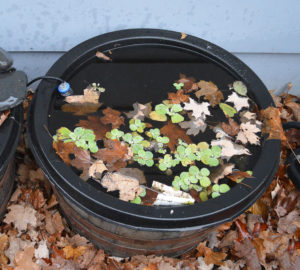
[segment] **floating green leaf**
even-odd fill
[[[245,84],[241,81],[236,81],[233,83],[233,87],[234,91],[235,91],[239,94],[243,96],[246,96],[247,94],[247,88]]]
[[[233,117],[237,111],[232,107],[229,105],[224,103],[220,103],[220,105],[219,105],[222,110],[224,113],[226,115],[230,117]]]

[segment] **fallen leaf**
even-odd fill
[[[36,190],[32,192],[29,198],[29,201],[36,210],[40,209],[45,205],[46,201],[43,193],[40,189],[36,189]]]
[[[86,103],[82,104],[78,103],[79,104],[74,103],[76,104],[63,104],[61,108],[63,112],[73,113],[74,115],[78,116],[90,114],[96,112],[102,105],[102,103],[96,103],[98,104],[90,103]]]
[[[74,153],[75,159],[72,159],[70,163],[72,166],[80,170],[83,170],[80,176],[85,182],[89,177],[89,171],[91,164],[92,166],[93,160],[91,159],[90,152],[87,150],[77,147],[74,148]]]
[[[80,120],[78,124],[75,125],[84,128],[93,130],[96,137],[96,140],[103,140],[105,137],[106,133],[110,131],[112,129],[107,125],[103,124],[100,117],[98,116],[88,116],[88,120]]]
[[[237,231],[231,230],[223,237],[218,246],[219,248],[230,247],[234,245],[234,239],[235,241],[238,237],[238,233],[236,232]]]
[[[241,110],[243,108],[249,108],[248,98],[246,97],[242,97],[238,96],[234,91],[228,98],[226,101],[226,102],[230,102],[234,104],[234,108],[238,111],[237,112]]]
[[[248,211],[255,215],[259,215],[260,216],[265,220],[267,220],[269,210],[267,206],[264,202],[262,198],[259,198],[248,210]]]
[[[246,96],[247,94],[247,88],[245,84],[241,81],[235,81],[232,86],[233,90],[235,91],[239,94],[243,96]]]
[[[11,205],[7,207],[10,211],[5,217],[4,222],[8,224],[13,223],[15,227],[16,228],[21,232],[27,230],[27,226],[28,224],[36,228],[37,224],[36,210],[34,209],[30,206],[26,206],[18,204],[14,204],[16,205]]]
[[[170,100],[170,104],[180,104],[182,102],[188,102],[189,100],[189,96],[184,94],[184,90],[179,90],[175,93],[171,93],[173,92],[168,93],[168,99]]]
[[[14,260],[15,265],[14,269],[17,270],[40,270],[41,268],[42,267],[34,262],[33,263],[33,259],[34,251],[35,251],[34,247],[26,247],[25,249],[17,254]]]
[[[218,183],[219,180],[222,179],[229,174],[233,172],[232,171],[235,166],[234,164],[230,163],[226,164],[223,164],[216,169],[210,176],[211,181],[214,183]]]
[[[82,246],[86,246],[89,242],[89,240],[82,236],[78,234],[75,234],[75,235],[71,237],[72,238],[67,237],[68,241],[72,246],[77,247]]]
[[[104,164],[102,160],[97,160],[90,166],[88,172],[89,176],[95,179],[101,179],[103,171],[107,171],[107,167]]]
[[[206,242],[201,242],[197,247],[198,252],[197,255],[198,256],[204,257],[204,261],[207,265],[211,264],[220,265],[218,266],[223,265],[223,261],[226,257],[227,256],[225,253],[221,252],[215,252],[210,248],[206,247]]]
[[[121,112],[118,111],[110,108],[110,106],[102,111],[104,115],[104,116],[100,118],[101,122],[106,125],[107,125],[111,124],[112,128],[118,128],[122,125],[124,125],[124,119],[121,115]]]
[[[218,140],[213,140],[211,143],[212,146],[217,145],[215,146],[219,146],[222,148],[221,157],[222,158],[228,160],[233,156],[236,155],[251,155],[251,154],[248,149],[240,145],[234,143],[230,140],[225,138]]]
[[[133,177],[134,178],[138,180],[140,185],[142,185],[146,184],[146,179],[143,171],[137,168],[122,168],[118,170],[119,173],[125,176]]]
[[[190,137],[186,134],[186,131],[178,126],[169,121],[169,122],[160,129],[161,134],[162,134],[168,137],[170,141],[169,140],[168,147],[172,150],[170,151],[175,151],[177,143],[178,143],[178,139],[182,139],[184,141],[189,144],[193,142],[191,141]]]
[[[71,95],[66,97],[65,100],[67,103],[78,104],[97,104],[99,103],[100,91],[98,91],[92,87],[89,87],[83,90],[84,95]]]
[[[295,143],[296,145],[300,145],[300,134],[299,129],[294,128],[290,128],[292,129],[289,129],[285,131],[285,135],[289,143]]]
[[[262,132],[261,131],[256,125],[252,124],[249,122],[246,123],[241,123],[240,128],[240,130],[237,136],[236,140],[242,142],[243,144],[247,144],[249,142],[250,144],[259,145],[260,143],[259,137],[254,133]]]
[[[191,135],[196,136],[201,130],[201,132],[205,132],[207,125],[203,119],[201,118],[196,118],[192,116],[190,121],[186,121],[179,123],[180,127],[184,129],[188,129],[186,133],[187,135]]]
[[[247,228],[247,225],[238,219],[235,222],[235,224],[238,230],[238,241],[240,242],[247,238],[250,238],[251,240],[252,237]]]
[[[105,140],[105,144],[106,148],[99,149],[97,153],[93,154],[96,158],[105,162],[108,169],[111,171],[117,170],[123,167],[126,167],[126,161],[131,159],[132,157],[131,153],[130,148],[127,147],[126,144],[117,140]]]
[[[285,107],[286,106],[292,110],[294,118],[299,122],[300,120],[300,104],[295,102],[288,102],[290,103],[285,103]],[[0,124],[1,126],[1,122]]]
[[[276,90],[269,90],[269,92],[274,102],[276,107],[282,107],[283,105],[281,102],[281,97],[278,96],[274,94],[274,91]]]
[[[281,120],[280,117],[280,111],[276,108],[270,106],[264,110],[261,111],[264,118],[263,121],[263,125],[262,132],[265,133],[269,134],[268,139],[267,137],[268,140],[272,139],[276,139],[284,141],[286,140],[282,126]]]
[[[185,39],[187,36],[188,35],[182,32],[181,35],[180,39]]]
[[[143,122],[145,117],[149,117],[149,115],[152,109],[151,102],[144,105],[136,102],[133,104],[133,108],[134,110],[124,114],[131,119],[139,119]]]
[[[212,107],[215,107],[218,103],[219,105],[221,101],[224,97],[223,94],[213,82],[209,81],[209,82],[202,80],[201,81],[197,83],[201,90],[198,91],[194,94],[196,95],[198,99],[202,96],[205,96],[205,99],[208,100]]]
[[[106,188],[108,192],[112,191],[119,190],[120,196],[119,195],[120,200],[127,201],[133,200],[135,198],[141,193],[143,189],[140,187],[139,182],[138,180],[132,177],[126,176],[119,173],[108,173],[102,178],[101,182],[102,186]]]
[[[221,126],[225,133],[226,133],[231,136],[236,136],[238,133],[240,129],[240,128],[239,124],[235,122],[232,118],[229,117],[228,120],[228,124],[224,122],[221,123]]]
[[[49,211],[47,211],[45,217],[45,221],[46,223],[45,228],[47,232],[51,235],[57,233],[61,233],[64,229],[64,225],[63,225],[61,216],[59,212],[57,211],[53,214]]]
[[[279,219],[278,224],[277,231],[282,234],[283,233],[294,234],[299,227],[300,229],[300,215],[298,210],[294,210],[291,212],[286,216]]]
[[[184,109],[190,111],[192,111],[192,115],[197,119],[197,118],[201,118],[204,120],[206,119],[206,115],[211,115],[209,110],[208,107],[210,107],[210,104],[207,102],[198,103],[194,100],[191,98],[190,97],[189,103],[184,103]]]
[[[182,89],[187,93],[191,92],[195,90],[198,90],[198,86],[193,77],[186,77],[186,75],[182,74],[180,74],[180,79],[175,82],[178,83],[183,83],[184,85]]]
[[[0,266],[3,265],[4,265],[8,264],[8,260],[9,261],[7,257],[6,257],[4,252],[9,248],[9,240],[8,236],[4,234],[2,236],[0,233]]]
[[[37,249],[35,249],[34,254],[35,258],[40,259],[45,258],[49,258],[49,250],[47,246],[47,244],[45,240],[42,240],[39,244]]]
[[[64,246],[63,250],[65,254],[65,258],[67,259],[71,259],[75,260],[84,253],[87,249],[87,247],[85,246],[81,246],[74,248],[71,246],[69,245],[65,247]]]
[[[239,182],[241,180],[239,179],[248,178],[253,178],[253,176],[252,176],[248,173],[243,171],[237,170],[235,171],[233,171],[230,175],[229,173],[226,177],[235,182]]]
[[[53,141],[53,147],[56,151],[56,154],[68,165],[71,163],[70,154],[73,154],[73,152],[76,147],[75,143],[71,142],[65,143],[62,141],[58,140],[57,142],[55,141]]]
[[[149,116],[150,118],[151,119],[155,121],[158,121],[163,122],[167,121],[167,116],[163,114],[159,114],[155,111],[151,111],[153,112],[150,112]]]
[[[256,270],[261,269],[261,266],[259,260],[258,255],[254,246],[249,238],[245,238],[242,242],[235,241],[235,245],[234,248],[236,252],[235,255],[240,258],[244,258],[246,261],[249,268],[249,270]]]
[[[2,125],[7,118],[10,113],[10,110],[8,110],[0,112],[0,127]]]
[[[100,59],[102,59],[106,61],[110,61],[112,59],[103,53],[99,51],[96,52],[96,57]]]

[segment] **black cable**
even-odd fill
[[[27,83],[27,87],[33,83],[39,80],[44,80],[42,79],[50,80],[54,80],[58,81],[62,83],[66,82],[60,78],[51,76],[41,76],[39,77],[38,77],[34,79]]]

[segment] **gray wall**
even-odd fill
[[[124,1],[120,0],[54,0],[50,1],[30,0],[0,0],[0,46],[12,53],[16,67],[26,71],[30,78],[44,74],[60,55],[82,41],[97,35],[114,30],[143,27],[169,29],[194,35],[210,41],[234,53],[253,69],[261,78],[269,89],[275,89],[279,91],[289,82],[294,83],[293,91],[300,94],[300,0],[281,1],[277,0],[254,0],[250,1],[232,0],[223,1],[201,0],[128,0]]]

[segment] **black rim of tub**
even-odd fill
[[[141,227],[150,231],[162,230],[171,231],[180,231],[210,227],[231,220],[249,208],[265,191],[272,180],[279,162],[280,140],[269,140],[263,142],[261,153],[253,171],[255,178],[243,180],[247,185],[251,186],[251,189],[243,185],[238,185],[227,193],[215,199],[202,203],[188,206],[172,207],[150,207],[132,204],[121,201],[103,192],[97,190],[87,183],[83,181],[57,156],[52,148],[52,140],[47,131],[49,103],[55,93],[56,83],[42,81],[38,87],[30,107],[27,123],[28,127],[29,143],[37,161],[49,179],[61,195],[74,203],[90,215],[115,222],[131,228],[141,229]],[[265,86],[253,71],[236,57],[223,49],[209,42],[189,35],[184,39],[180,39],[181,34],[177,32],[153,29],[130,29],[104,34],[83,42],[66,53],[50,68],[47,75],[60,77],[66,80],[79,65],[94,56],[97,50],[106,53],[117,45],[119,49],[132,44],[158,44],[164,46],[175,46],[187,50],[191,50],[198,53],[228,70],[243,81],[253,90],[252,95],[259,107],[263,109],[274,104]]]

